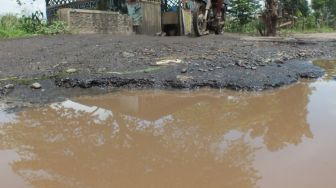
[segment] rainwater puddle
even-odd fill
[[[150,188],[164,187],[251,188],[257,187],[264,188],[334,188],[336,184],[336,99],[336,82],[333,77],[336,72],[336,61],[315,62],[327,69],[327,74],[324,78],[314,82],[303,81],[297,84],[279,89],[262,92],[238,92],[223,90],[177,91],[122,91],[106,95],[90,97],[85,96],[52,104],[47,107],[25,110],[11,115],[0,110],[0,188],[109,188],[113,187]]]

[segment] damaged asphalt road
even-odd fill
[[[126,37],[106,35],[74,35],[41,37],[7,40],[0,41],[0,98],[10,98],[32,103],[44,103],[84,94],[100,93],[109,92],[116,88],[148,88],[171,89],[191,89],[203,87],[220,88],[227,88],[237,90],[263,90],[278,87],[296,82],[301,78],[318,78],[324,74],[324,70],[314,65],[307,60],[319,58],[336,59],[336,41],[331,39],[325,40],[297,39],[263,39],[230,34],[220,36],[211,35],[199,38],[185,37],[160,37],[134,36]],[[156,62],[163,60],[177,60],[182,61],[163,65],[156,65]],[[29,86],[36,81],[42,85],[42,89],[33,89]],[[6,87],[9,84],[13,84],[14,88]]]
[[[144,72],[129,74],[121,74],[115,73],[95,75],[90,76],[79,74],[70,75],[65,78],[59,78],[55,79],[56,85],[60,87],[73,88],[73,87],[88,88],[94,87],[133,88],[149,88],[172,89],[191,89],[203,87],[218,88],[227,88],[237,90],[257,90],[261,90],[278,87],[296,82],[301,78],[316,78],[320,77],[324,74],[324,70],[310,63],[303,61],[293,61],[295,60],[282,64],[272,63],[261,67],[254,70],[241,67],[237,67],[233,65],[223,68],[218,66],[216,67],[210,68],[206,65],[201,66],[194,63],[190,64],[173,65],[169,65],[152,72]]]

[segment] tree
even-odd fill
[[[296,17],[303,18],[302,30],[304,30],[305,26],[305,22],[307,18],[310,14],[310,8],[307,0],[281,0],[282,12],[287,15],[292,19],[293,25],[294,25]]]
[[[316,24],[318,25],[320,22],[322,25],[329,24],[333,24],[334,28],[336,28],[336,1],[334,0],[312,0],[312,9],[314,10],[314,14],[316,17]]]
[[[252,21],[257,11],[260,7],[259,1],[255,0],[233,0],[230,2],[231,12],[232,16],[236,18],[234,20],[239,26],[239,30],[241,30],[243,26]]]
[[[266,34],[268,36],[275,36],[277,32],[276,28],[277,24],[278,16],[278,8],[279,0],[265,0],[265,8],[266,8],[265,12],[265,16]]]
[[[328,0],[326,4],[327,4],[327,7],[329,7],[330,15],[331,13],[330,17],[331,16],[333,20],[333,27],[336,31],[336,1],[334,0]]]
[[[279,5],[281,5],[284,10],[284,12],[291,16],[293,24],[294,22],[294,18],[298,16],[300,17],[304,17],[305,18],[309,16],[310,11],[309,7],[308,2],[307,0],[265,0],[265,7],[264,20],[266,28],[266,35],[269,36],[275,36],[277,32],[277,25],[278,19]],[[326,1],[324,0],[316,0],[319,1]],[[334,0],[329,0],[332,1]]]

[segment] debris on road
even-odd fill
[[[32,89],[41,89],[42,87],[40,83],[36,82],[34,83],[30,86]]]

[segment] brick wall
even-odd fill
[[[133,34],[133,28],[131,19],[128,15],[124,15],[117,12],[104,11],[92,10],[72,9],[68,8],[58,9],[58,14],[59,20],[66,22],[70,27],[73,31],[80,33],[101,33],[118,34],[129,35]]]

